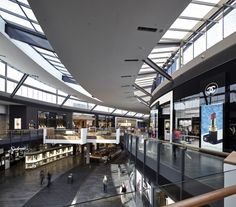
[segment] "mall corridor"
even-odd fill
[[[101,201],[92,202],[87,204],[83,204],[83,206],[122,206],[120,195],[114,196],[120,193],[120,187],[123,181],[127,187],[128,192],[130,191],[126,165],[121,163],[127,159],[123,153],[118,158],[111,161],[112,162],[107,164],[101,163],[92,163],[89,165],[84,165],[79,156],[75,157],[71,156],[33,170],[25,170],[23,162],[19,163],[8,170],[4,172],[1,172],[0,205],[2,207],[34,207],[38,206],[42,207],[63,206],[79,206],[70,204],[74,204],[105,197],[111,197],[108,199],[101,199]],[[39,175],[41,168],[46,172],[52,172],[52,183],[50,187],[47,187],[47,179],[45,177],[43,186],[40,185],[40,179]],[[103,193],[103,185],[102,180],[104,175],[107,175],[108,179],[108,186],[107,193]],[[68,182],[68,175],[73,172],[73,183]],[[117,170],[119,162],[120,163],[122,172],[119,178]],[[134,206],[130,201],[129,206]]]

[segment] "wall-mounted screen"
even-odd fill
[[[201,106],[201,147],[204,148],[211,150],[222,151],[223,149],[223,104],[214,104],[212,105],[205,105]]]

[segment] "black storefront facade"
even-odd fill
[[[198,137],[198,142],[194,142],[196,147],[204,148],[217,151],[230,152],[236,149],[236,59],[234,59],[212,68],[208,68],[205,72],[199,69],[201,65],[186,72],[167,84],[156,94],[154,94],[152,109],[155,113],[151,113],[151,117],[156,117],[155,121],[154,121],[157,128],[157,137],[161,139],[165,139],[164,135],[166,128],[163,118],[170,119],[171,126],[168,130],[172,131],[171,137],[173,137],[173,131],[177,128],[181,130],[185,137],[191,140],[192,137]],[[160,104],[158,99],[171,91],[172,96],[170,101]],[[168,113],[163,114],[163,108],[165,108],[169,106],[169,116]]]

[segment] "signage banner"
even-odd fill
[[[222,104],[205,105],[201,106],[201,147],[204,148],[211,150],[221,151],[222,153],[223,147],[223,104],[221,103]]]

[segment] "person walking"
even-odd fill
[[[51,183],[51,176],[52,176],[50,172],[48,172],[47,175],[47,181],[48,179],[47,187],[50,187]]]
[[[104,175],[103,180],[103,189],[104,193],[107,193],[107,188],[108,180],[106,175]]]
[[[42,169],[40,172],[40,184],[43,185],[44,179],[45,178],[44,171]]]
[[[118,170],[117,168],[118,174],[118,178],[120,178],[121,172],[121,167],[119,163],[118,166]]]

